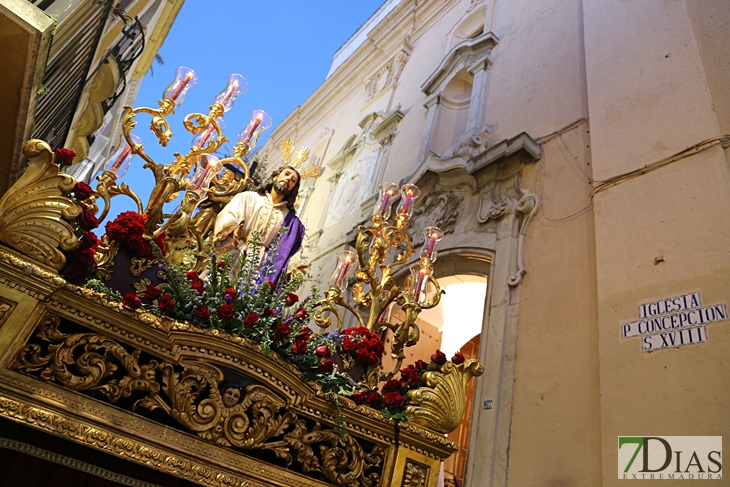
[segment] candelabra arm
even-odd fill
[[[200,145],[194,145],[186,155],[175,154],[177,159],[171,166],[169,173],[173,176],[184,177],[188,175],[193,166],[203,155],[207,155],[215,153],[228,139],[224,136],[217,118],[222,116],[224,112],[223,107],[219,104],[215,104],[210,107],[210,114],[194,113],[188,114],[184,119],[183,123],[186,129],[191,133],[196,134],[213,129],[216,135],[214,139],[210,140],[213,134],[211,131],[205,141]]]
[[[163,211],[163,206],[168,200],[170,196],[184,188],[185,182],[173,177],[166,176],[154,186],[147,207],[144,212],[147,217],[147,228],[143,238],[149,239],[156,238],[170,222],[169,219],[162,227],[157,228],[158,224],[162,223],[164,218]]]
[[[425,309],[429,309],[433,308],[439,304],[442,296],[446,291],[442,290],[437,280],[430,275],[429,282],[435,287],[435,292],[428,301],[420,306],[422,310]]]
[[[331,286],[325,294],[325,299],[319,301],[317,310],[314,316],[314,320],[315,324],[323,328],[329,328],[332,324],[332,318],[328,316],[324,316],[325,313],[330,312],[336,317],[338,331],[342,329],[343,321],[342,315],[337,306],[341,306],[349,311],[355,316],[358,321],[359,326],[365,326],[362,317],[352,306],[345,302],[341,294],[341,290],[336,286]]]
[[[110,209],[110,200],[115,196],[124,194],[130,197],[137,205],[138,213],[142,213],[143,209],[141,201],[137,196],[125,182],[120,185],[115,184],[116,180],[116,175],[109,171],[105,171],[102,175],[97,178],[98,182],[95,192],[89,199],[95,203],[97,197],[101,198],[104,202],[104,208],[98,218],[99,223],[104,221]]]
[[[122,119],[122,132],[133,153],[140,156],[145,162],[146,167],[156,168],[156,164],[144,151],[142,145],[135,142],[131,137],[131,132],[137,123],[134,119],[138,113],[145,113],[153,116],[152,117],[150,128],[157,137],[160,144],[164,147],[166,147],[173,134],[165,117],[174,113],[175,102],[168,98],[158,101],[160,108],[154,109],[145,107],[133,108],[126,106],[123,107],[125,113]]]
[[[244,175],[238,187],[244,187],[254,182],[250,177],[250,171],[248,167],[244,162],[243,157],[248,154],[249,148],[248,144],[244,141],[240,141],[234,148],[234,153],[232,157],[226,158],[219,161],[224,168],[226,164],[234,164],[240,168],[244,174]],[[225,170],[223,176],[217,175],[214,180],[214,184],[224,185],[224,180],[221,178],[232,180],[233,176],[229,170]],[[221,196],[217,192],[215,196]],[[230,190],[225,193],[229,194]]]

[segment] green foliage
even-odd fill
[[[406,422],[410,419],[405,411],[393,412],[389,411],[386,407],[380,411],[386,419],[397,421],[402,421]]]
[[[105,295],[109,299],[113,301],[122,302],[122,295],[118,292],[107,287],[101,280],[97,279],[90,279],[86,281],[85,286],[90,289]]]

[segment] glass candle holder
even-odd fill
[[[192,145],[194,147],[201,149],[207,146],[210,139],[216,132],[215,128],[211,123],[205,130],[199,133],[193,138]],[[226,127],[222,117],[217,117],[216,120],[222,132]]]
[[[175,104],[176,106],[180,106],[183,102],[186,94],[189,89],[197,84],[198,78],[194,70],[184,66],[179,66],[175,72],[175,78],[171,85],[164,91],[162,97],[171,99]]]
[[[443,232],[438,227],[432,226],[424,228],[424,238],[425,236],[423,247],[421,248],[420,255],[421,258],[428,258],[432,262],[436,261],[437,253],[437,244],[444,236]]]
[[[349,275],[351,272],[357,259],[354,252],[348,250],[344,250],[337,253],[337,265],[328,282],[330,287],[336,287],[343,291],[347,288],[348,284]]]
[[[416,186],[412,184],[407,184],[401,187],[402,202],[397,213],[405,215],[409,218],[412,214],[415,200],[420,196],[420,189]]]
[[[237,135],[237,142],[246,142],[250,150],[254,148],[262,132],[272,126],[272,121],[269,115],[264,110],[254,110],[251,112],[249,124]]]
[[[219,158],[213,155],[203,155],[200,160],[197,168],[191,180],[193,186],[189,191],[195,192],[200,197],[200,201],[203,201],[207,196],[207,191],[213,178],[222,171],[222,165],[220,162]]]
[[[131,161],[135,155],[123,135],[120,138],[120,144],[116,151],[109,158],[104,168],[104,171],[108,171],[115,175],[119,179],[124,176],[129,168]],[[144,147],[140,138],[133,134],[129,134],[134,143]]]
[[[379,197],[377,202],[374,207],[373,215],[380,215],[384,220],[388,220],[390,216],[392,205],[399,193],[399,189],[394,183],[384,182],[379,186]]]
[[[426,291],[428,282],[432,274],[432,272],[418,264],[416,264],[410,267],[411,279],[409,290],[409,293],[411,301],[420,304],[424,304],[427,300],[427,296]]]
[[[248,89],[248,84],[246,79],[241,74],[234,73],[229,75],[227,85],[214,99],[213,103],[222,105],[225,112],[229,111],[232,107],[237,97],[241,94],[245,93]]]

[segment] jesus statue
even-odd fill
[[[260,242],[267,250],[278,234],[281,227],[287,227],[278,244],[277,253],[273,256],[274,273],[270,278],[272,282],[276,282],[282,274],[285,274],[294,254],[300,250],[305,232],[304,226],[295,214],[295,203],[301,180],[299,172],[291,166],[283,166],[273,172],[268,184],[264,184],[256,191],[245,191],[233,197],[217,216],[214,227],[214,245],[217,252],[241,251],[251,240],[254,232],[258,232]]]

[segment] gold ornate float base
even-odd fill
[[[433,429],[412,423],[394,423],[376,411],[342,398],[346,436],[335,427],[336,410],[331,401],[294,366],[274,356],[267,358],[260,354],[258,345],[237,337],[128,310],[87,289],[68,284],[51,269],[32,262],[9,249],[0,246],[0,417],[205,486],[361,486],[436,487],[440,463],[458,447]],[[236,404],[225,403],[224,390],[228,382],[238,383],[241,397]]]

